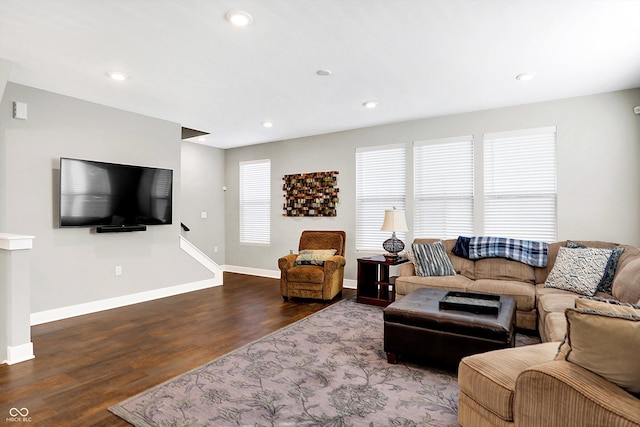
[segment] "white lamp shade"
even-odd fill
[[[397,232],[403,232],[408,231],[408,229],[405,217],[405,211],[393,209],[394,210],[386,210],[383,224],[380,231]]]

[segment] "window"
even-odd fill
[[[406,209],[406,150],[404,144],[398,145],[361,148],[356,150],[356,250],[365,250],[380,251],[383,242],[392,236],[388,233],[380,231],[384,218],[385,210],[396,208],[401,209]],[[405,241],[405,232],[397,232],[396,237]]]
[[[556,127],[487,134],[484,137],[484,180],[485,192],[484,235],[537,240],[551,242],[556,240],[556,225],[557,221],[556,204]]]
[[[461,235],[473,235],[474,193],[473,136],[414,142],[414,236],[422,237],[455,238]]]
[[[270,159],[264,160],[248,161],[239,163],[240,179],[240,244],[265,245],[270,244],[270,210],[271,206],[270,202],[271,198],[270,185]]]

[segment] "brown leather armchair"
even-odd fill
[[[346,235],[345,231],[304,230],[301,235],[299,245],[299,251],[308,250],[335,249],[336,253],[324,260],[324,265],[296,265],[297,254],[290,254],[280,258],[277,263],[281,271],[280,287],[282,296],[286,302],[291,297],[321,299],[327,301],[332,299],[342,292],[343,286],[345,260],[344,256],[346,243]]]

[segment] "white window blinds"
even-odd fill
[[[473,135],[461,137],[424,141],[418,141],[414,143],[414,217],[413,232],[415,237],[455,238],[461,235],[473,235],[474,195],[474,172]]]
[[[391,237],[391,233],[379,231],[384,221],[385,210],[396,208],[401,209],[406,209],[406,150],[404,144],[398,145],[362,148],[356,149],[356,250],[380,251],[384,241]],[[396,237],[405,241],[405,232],[397,232]]]
[[[270,159],[239,162],[240,184],[240,219],[240,244],[266,245],[270,244],[270,202],[271,198],[270,187]]]
[[[484,134],[484,182],[485,192],[484,235],[516,238],[551,242],[556,240],[556,225],[557,221],[556,204],[556,127],[550,127],[518,131]]]

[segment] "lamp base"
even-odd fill
[[[390,256],[397,257],[397,254],[402,251],[405,247],[404,243],[400,240],[395,237],[395,231],[391,238],[386,240],[383,244],[383,248],[389,253],[384,256]]]

